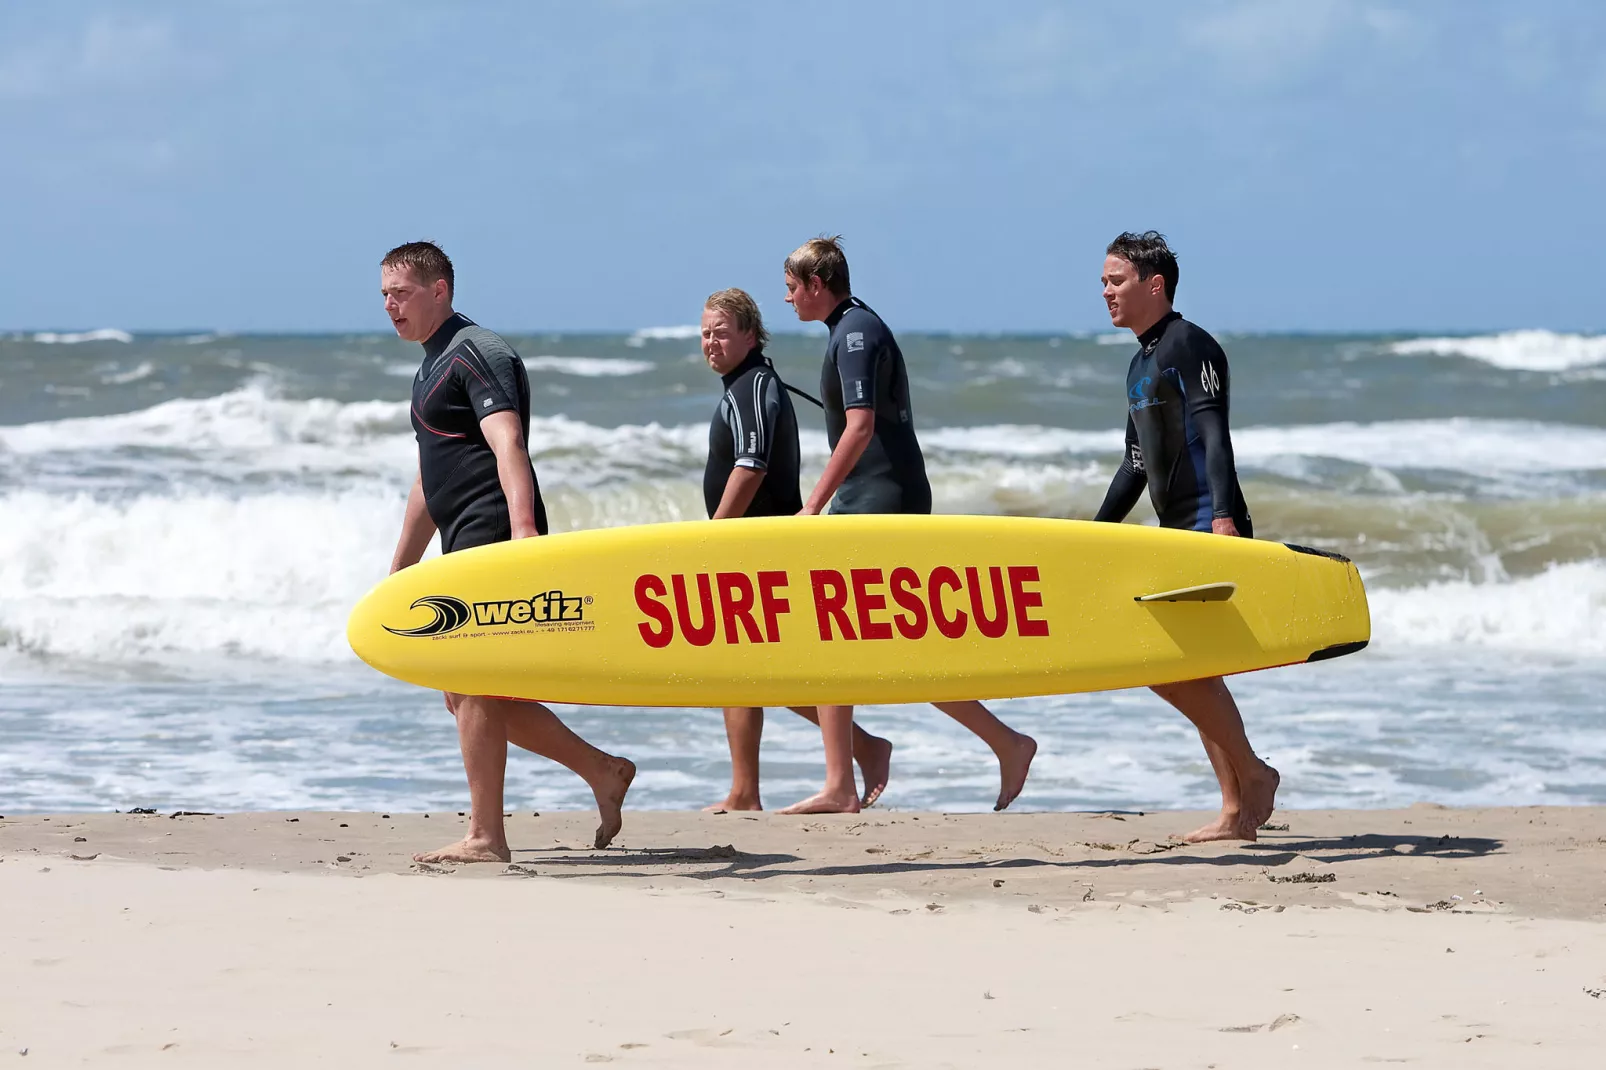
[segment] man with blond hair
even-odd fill
[[[850,292],[848,265],[838,237],[819,237],[801,245],[784,263],[786,299],[802,322],[825,322],[830,334],[820,386],[831,453],[824,472],[800,511],[807,516],[821,513],[829,503],[832,514],[930,513],[933,499],[914,425],[907,368],[897,341],[878,315]],[[782,811],[787,813],[854,812],[874,801],[887,784],[891,744],[870,753],[854,735],[852,706],[819,706],[818,717],[825,745],[826,785],[822,791]],[[999,761],[1001,786],[994,810],[1005,809],[1021,792],[1037,748],[1034,739],[1005,725],[977,700],[934,704],[988,744]],[[857,745],[866,783],[862,798],[854,785],[851,759]]]
[[[701,325],[702,351],[711,369],[722,377],[724,392],[712,420],[704,482],[705,503],[711,520],[764,516],[794,516],[803,507],[799,489],[799,438],[796,418],[787,388],[762,350],[769,339],[756,301],[744,290],[733,288],[711,294],[704,306]],[[733,770],[728,797],[707,809],[716,811],[761,810],[759,760],[764,710],[756,707],[727,707],[723,711]],[[891,745],[854,725],[856,750],[870,755]],[[793,707],[795,712],[818,723],[813,707]]]
[[[453,310],[454,269],[447,255],[432,242],[412,242],[393,248],[381,262],[381,288],[387,314],[400,338],[422,344],[425,356],[414,380],[411,416],[419,447],[419,469],[409,495],[391,572],[416,564],[438,530],[443,553],[546,533],[546,515],[527,448],[531,396],[524,363],[503,339]],[[506,862],[511,858],[503,820],[504,780],[509,742],[552,759],[579,774],[593,791],[601,819],[593,845],[604,848],[620,830],[622,803],[635,773],[633,762],[604,753],[576,735],[541,703],[448,693],[445,704],[455,717],[471,800],[468,831],[462,839],[441,849],[414,855],[421,862]]]

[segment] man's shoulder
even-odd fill
[[[867,327],[882,331],[890,331],[885,322],[873,309],[861,302],[856,302],[845,311],[838,324],[838,331],[861,330]]]
[[[1211,349],[1220,350],[1220,345],[1211,333],[1192,321],[1180,316],[1165,333],[1168,340],[1174,338],[1178,342],[1191,345],[1201,345]]]
[[[778,374],[772,366],[760,364],[745,370],[727,386],[724,393],[728,396],[751,396],[756,390],[765,389],[772,383],[778,386],[780,381]]]
[[[515,360],[519,359],[516,351],[502,336],[469,320],[454,336],[450,348],[456,348],[468,342],[484,357],[488,360],[504,359]]]
[[[869,343],[878,343],[892,339],[892,333],[882,318],[870,308],[861,304],[856,304],[845,312],[832,332],[832,346],[842,352],[859,352]]]

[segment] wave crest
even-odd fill
[[[1606,336],[1567,334],[1541,329],[1511,331],[1493,335],[1460,337],[1427,337],[1396,342],[1389,345],[1389,351],[1399,355],[1457,356],[1477,360],[1503,369],[1549,372],[1564,371],[1606,363]]]

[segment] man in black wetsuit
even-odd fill
[[[1095,521],[1121,522],[1146,488],[1161,526],[1231,536],[1252,537],[1251,520],[1236,476],[1229,429],[1229,371],[1225,353],[1210,335],[1172,310],[1178,275],[1177,261],[1162,235],[1153,232],[1121,234],[1108,246],[1102,281],[1112,324],[1133,330],[1140,344],[1127,375],[1126,451]],[[1222,790],[1223,804],[1218,819],[1184,837],[1191,842],[1221,839],[1256,839],[1256,830],[1272,814],[1279,774],[1253,753],[1232,695],[1220,677],[1157,686],[1152,689],[1190,719],[1198,729]]]
[[[787,298],[801,321],[823,321],[831,331],[820,384],[831,454],[821,478],[800,512],[817,515],[829,504],[832,514],[930,513],[932,504],[931,490],[914,427],[907,369],[896,339],[878,315],[850,292],[848,265],[838,238],[821,237],[808,241],[784,261]],[[782,813],[855,812],[875,801],[886,786],[892,745],[882,738],[854,733],[852,706],[820,706],[817,711],[825,743],[826,785],[821,792],[786,809]],[[990,745],[1000,764],[1001,790],[994,808],[1001,811],[1015,799],[1024,784],[1037,746],[1033,739],[1008,727],[977,700],[934,704]],[[866,779],[862,799],[854,786],[851,756],[857,759]]]
[[[443,251],[430,242],[412,242],[390,250],[381,263],[381,288],[387,312],[399,337],[423,344],[424,358],[413,384],[411,416],[419,446],[419,474],[411,488],[391,572],[416,564],[438,529],[443,553],[545,533],[546,515],[526,446],[530,419],[529,387],[524,363],[503,339],[452,310],[454,269]],[[447,693],[446,705],[456,718],[472,806],[467,835],[446,848],[413,856],[421,862],[509,861],[503,818],[504,776],[509,742],[560,762],[581,776],[594,791],[601,818],[594,846],[605,847],[620,829],[622,803],[636,769],[628,760],[603,753],[576,735],[541,703]]]
[[[786,389],[762,349],[768,338],[757,303],[744,291],[734,288],[716,292],[706,300],[701,322],[702,351],[711,369],[722,377],[724,392],[712,420],[703,486],[706,508],[711,519],[794,515],[803,507],[799,490],[799,440],[795,413]],[[762,810],[759,788],[759,751],[763,726],[763,708],[729,706],[723,710],[732,764],[731,788],[725,800],[706,808],[713,811]],[[798,713],[814,719],[814,708],[795,708]]]

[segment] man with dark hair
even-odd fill
[[[438,529],[443,553],[546,533],[546,517],[527,447],[531,400],[525,365],[504,339],[453,311],[453,268],[445,253],[432,243],[414,242],[394,248],[381,262],[381,285],[386,311],[399,337],[422,344],[425,356],[413,384],[411,415],[419,446],[419,472],[410,492],[391,572],[416,564]],[[413,856],[423,862],[509,861],[503,816],[504,776],[509,742],[562,763],[582,777],[595,794],[601,820],[594,842],[604,848],[620,830],[622,803],[636,770],[630,761],[603,753],[580,738],[541,703],[447,693],[445,703],[456,719],[472,807],[466,837],[444,848]]]
[[[786,299],[802,322],[823,321],[831,331],[820,384],[832,456],[800,513],[814,516],[829,506],[833,514],[930,513],[932,504],[931,490],[913,423],[907,368],[895,338],[878,315],[850,292],[848,265],[838,237],[819,237],[800,246],[784,263]],[[821,792],[781,811],[785,813],[855,812],[873,802],[886,785],[892,744],[872,736],[855,736],[852,706],[819,706],[817,715],[825,745],[826,785]],[[1008,727],[977,700],[934,704],[986,742],[999,760],[1001,787],[994,810],[1005,809],[1021,792],[1036,751],[1035,740]],[[862,800],[853,781],[852,758],[857,758],[866,778]]]
[[[1225,353],[1210,335],[1172,310],[1178,275],[1177,260],[1161,234],[1121,233],[1108,247],[1101,281],[1112,324],[1132,330],[1140,343],[1127,374],[1126,451],[1095,521],[1121,522],[1146,488],[1161,526],[1231,536],[1253,537],[1251,521],[1236,474],[1229,431],[1229,371]],[[1189,842],[1224,839],[1256,839],[1256,830],[1273,812],[1279,775],[1253,753],[1232,695],[1220,677],[1157,686],[1152,688],[1197,726],[1221,788],[1223,803],[1219,819],[1185,836]]]

